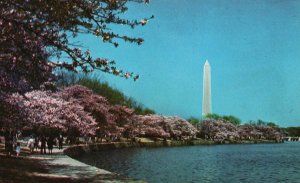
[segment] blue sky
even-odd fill
[[[122,42],[118,48],[114,48],[113,45],[103,43],[92,36],[80,36],[80,41],[93,52],[94,56],[116,60],[119,68],[140,74],[140,79],[136,82],[101,73],[96,73],[99,77],[146,106],[154,109],[157,113],[165,115],[175,115],[185,118],[192,116],[201,118],[202,104],[202,94],[203,64],[207,58],[210,62],[212,73],[212,108],[214,113],[225,115],[233,115],[238,117],[243,121],[262,119],[262,120],[275,122],[281,126],[300,126],[300,0],[228,0],[224,1],[218,0],[152,0],[149,5],[133,3],[129,7],[129,11],[123,16],[139,19],[153,15],[156,17],[145,26],[134,29],[123,27],[111,27],[117,32],[144,38],[146,42],[141,46]]]

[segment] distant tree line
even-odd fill
[[[288,128],[283,128],[283,129],[288,135],[289,136],[296,137],[300,137],[300,127],[286,127]]]
[[[292,127],[282,128],[274,122],[266,121],[259,119],[257,121],[251,120],[245,123],[244,122],[244,126],[269,127],[271,127],[277,129],[281,129],[282,132],[286,134],[284,135],[295,137],[300,137],[300,126],[298,127]],[[241,124],[241,120],[240,119],[236,117],[231,115],[227,116],[223,116],[216,114],[209,114],[207,115],[201,119],[195,117],[191,117],[186,120],[191,123],[194,126],[201,126],[203,122],[204,121],[208,119],[219,120],[227,121],[236,126],[242,126]]]
[[[222,116],[214,113],[212,114],[208,114],[202,119],[200,119],[193,117],[188,118],[187,121],[188,121],[193,125],[195,126],[201,123],[204,119],[208,119],[223,120],[231,123],[236,126],[241,124],[241,120],[240,119],[236,117],[231,115],[227,116]]]
[[[200,119],[193,117],[188,118],[187,121],[188,121],[195,126],[196,124],[201,123],[204,119],[208,119],[223,120],[231,123],[236,126],[239,125],[241,125],[241,121],[239,118],[232,115],[225,116],[227,115],[222,116],[214,113],[210,114],[208,114],[201,119]],[[251,120],[245,123],[246,124],[257,126],[266,126],[278,128],[280,127],[276,124],[277,123],[264,121],[260,119],[259,119],[256,121]],[[296,130],[299,130],[298,127],[291,127],[284,129],[288,132],[289,131],[294,134],[296,132],[300,132]]]
[[[246,124],[254,125],[263,126],[278,127],[276,128],[280,127],[274,122],[268,122],[258,119],[260,120],[255,121],[251,120],[247,123]]]
[[[197,136],[201,138],[208,139],[218,142],[222,142],[225,140],[275,140],[279,142],[286,134],[284,130],[278,127],[279,126],[272,122],[267,122],[260,120],[254,121],[250,121],[247,123],[241,124],[241,120],[233,115],[223,116],[216,114],[208,114],[200,119],[193,117],[188,118],[187,121],[197,128],[198,132]]]

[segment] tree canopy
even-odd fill
[[[191,117],[187,119],[188,122],[195,126],[199,124],[200,122],[200,120],[194,117]]]
[[[117,48],[120,40],[140,45],[145,41],[141,38],[133,37],[114,32],[111,25],[122,26],[126,25],[131,28],[145,25],[153,16],[136,20],[130,20],[122,18],[122,14],[128,10],[127,4],[129,1],[141,3],[147,3],[150,1],[134,0],[75,0],[71,1],[59,0],[5,0],[0,2],[0,79],[0,86],[1,90],[12,91],[26,91],[32,88],[38,88],[40,84],[53,80],[52,73],[53,68],[62,68],[76,72],[81,71],[87,73],[96,69],[126,78],[133,77],[135,81],[139,76],[135,75],[131,72],[125,72],[116,68],[115,61],[104,58],[93,58],[89,50],[81,50],[80,46],[71,40],[81,34],[88,34],[96,36],[100,41],[113,44]]]
[[[113,44],[117,48],[120,40],[140,45],[144,42],[143,38],[125,35],[120,32],[116,32],[114,28],[127,26],[129,28],[146,25],[151,17],[131,20],[124,18],[123,14],[128,10],[128,2],[148,4],[150,0],[74,0],[70,1],[62,0],[0,0],[0,126],[20,128],[26,126],[32,127],[55,128],[65,131],[76,129],[81,133],[95,133],[96,123],[100,124],[115,126],[115,119],[111,116],[116,115],[116,121],[121,121],[118,112],[128,114],[131,110],[118,106],[107,108],[108,104],[105,98],[97,95],[92,95],[92,91],[85,88],[75,87],[64,90],[54,87],[53,81],[57,80],[56,71],[60,69],[75,72],[87,73],[97,70],[119,76],[136,80],[139,76],[131,72],[126,72],[117,68],[115,61],[104,58],[94,58],[88,49],[82,49],[80,43],[74,41],[79,35],[86,34],[94,36],[101,42]],[[82,91],[84,100],[71,96],[78,91]]]
[[[300,127],[290,127],[286,128],[283,130],[287,132],[289,136],[296,137],[300,137]]]
[[[79,103],[79,99],[72,98],[72,100],[64,100],[59,93],[54,93],[47,91],[42,91],[38,90],[34,91],[28,92],[23,96],[17,93],[11,95],[7,95],[5,99],[6,103],[4,106],[10,108],[17,109],[19,110],[14,110],[9,113],[4,113],[1,115],[0,124],[1,127],[6,127],[17,128],[22,129],[23,127],[28,128],[41,128],[48,129],[46,128],[58,129],[64,132],[74,130],[82,134],[94,134],[97,124],[95,120],[89,112],[85,110],[84,106]]]
[[[280,127],[274,122],[267,122],[260,119],[259,119],[256,121],[251,120],[247,123],[251,125],[268,126],[278,128]]]
[[[276,140],[279,141],[282,137],[286,136],[285,135],[281,129],[275,127],[269,126],[265,126],[254,124],[246,124],[237,126],[230,122],[222,119],[218,119],[208,118],[210,119],[206,119],[202,122],[200,126],[199,135],[202,137],[211,139],[215,141],[223,141],[227,139],[239,139],[241,140],[260,139]]]

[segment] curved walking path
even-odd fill
[[[92,166],[86,164],[71,158],[63,153],[64,152],[57,150],[59,149],[55,149],[55,155],[31,155],[32,159],[33,158],[41,159],[42,162],[49,167],[49,174],[50,174],[62,177],[68,177],[73,180],[83,180],[86,182],[105,182],[109,183],[116,182],[144,182],[142,181],[136,181],[132,179],[128,178],[125,178],[118,175],[102,169]]]
[[[129,182],[140,183],[145,182],[123,177],[105,170],[92,166],[83,163],[71,158],[63,153],[63,151],[55,148],[52,155],[46,154],[47,155],[42,155],[37,152],[30,154],[28,148],[23,146],[21,148],[21,156],[17,158],[14,154],[12,157],[7,157],[4,151],[4,145],[2,142],[0,145],[0,182],[36,182],[40,183],[57,182],[57,181],[64,182],[77,182],[84,183],[88,182],[97,183],[119,183]]]

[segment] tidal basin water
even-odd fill
[[[138,179],[153,183],[159,183],[212,182],[247,182],[251,183],[256,182],[300,182],[300,142],[288,142],[280,144],[261,144],[239,145],[222,145],[200,146],[169,147],[163,148],[134,148],[111,150],[91,153],[83,155],[79,160],[88,164],[120,174],[124,176]]]

